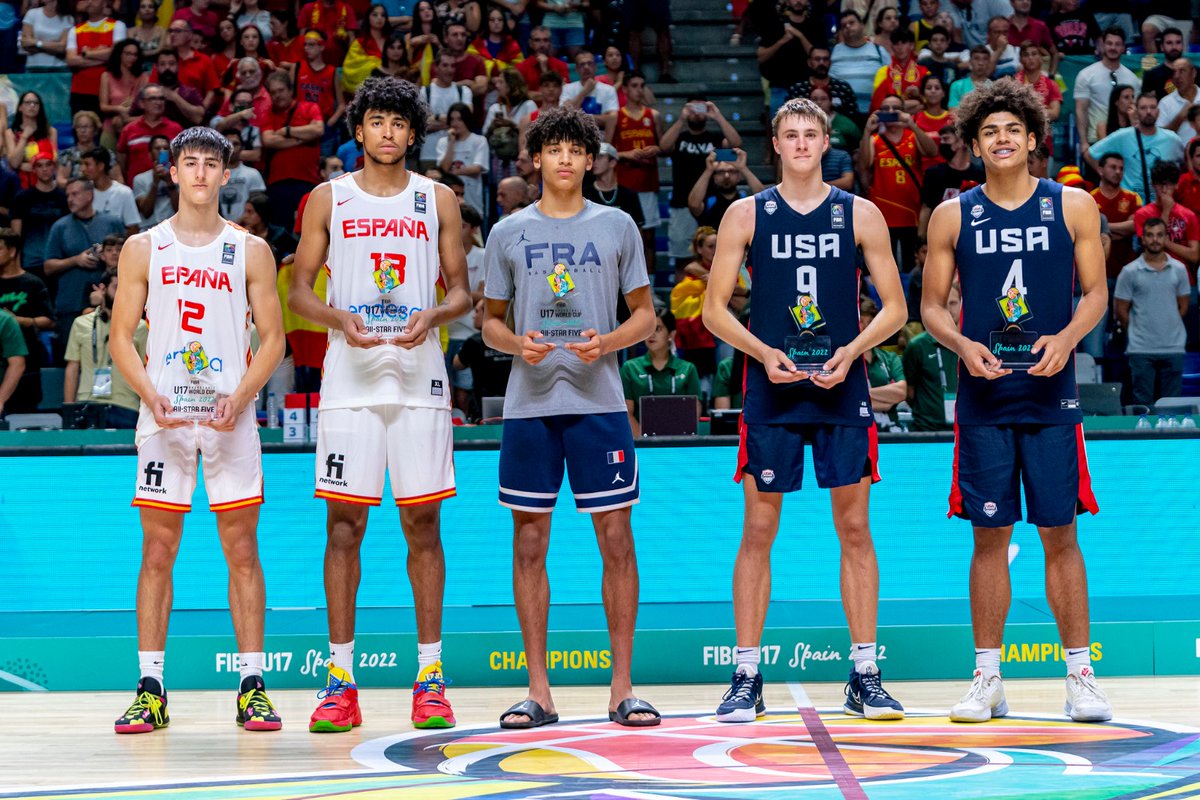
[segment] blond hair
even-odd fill
[[[784,103],[776,112],[771,123],[773,137],[778,135],[778,129],[783,120],[789,117],[795,117],[808,120],[815,123],[826,136],[830,134],[830,125],[828,117],[822,109],[812,100],[805,98],[793,98]]]

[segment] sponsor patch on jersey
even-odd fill
[[[416,213],[426,213],[427,209],[427,197],[425,193],[417,191],[419,192],[414,192],[414,208]]]
[[[835,203],[831,205],[831,228],[836,229],[844,229],[845,225],[844,206],[840,203]]]
[[[1041,221],[1054,221],[1054,213],[1053,198],[1045,197],[1039,199],[1040,217]]]
[[[1065,410],[1076,410],[1080,409],[1080,401],[1077,399],[1060,399],[1060,409]]]
[[[983,511],[989,518],[994,516],[997,513],[998,507],[996,503],[992,501],[986,501],[983,506]]]
[[[984,212],[984,208],[981,204],[977,204],[972,207],[970,214],[975,219],[980,218]]]
[[[775,200],[767,200],[764,204],[764,209],[768,215],[773,215],[777,209],[778,206]]]
[[[431,379],[431,396],[443,396],[444,390],[443,381],[438,379]]]

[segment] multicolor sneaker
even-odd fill
[[[414,727],[422,729],[455,727],[456,722],[452,709],[446,697],[446,683],[440,661],[423,669],[419,674],[413,688],[412,711],[411,717]]]
[[[317,695],[322,701],[314,711],[310,720],[309,731],[314,732],[345,732],[362,724],[362,716],[358,701],[358,691],[349,673],[342,669],[331,665],[329,669],[327,684]]]
[[[138,684],[135,699],[121,718],[117,719],[114,724],[115,733],[122,734],[144,733],[165,727],[169,724],[166,693],[159,681],[153,678],[142,678]]]
[[[1078,673],[1070,672],[1066,679],[1066,701],[1064,711],[1075,722],[1102,722],[1112,719],[1112,706],[1105,694],[1099,687],[1091,667],[1085,666]]]
[[[731,685],[723,697],[723,701],[716,710],[716,719],[720,722],[736,723],[741,722],[752,722],[765,713],[765,704],[763,698],[764,679],[761,672],[756,672],[753,677],[740,670],[735,670],[731,679]]]
[[[877,667],[869,666],[862,674],[852,667],[844,691],[847,699],[844,705],[844,712],[849,715],[862,716],[872,720],[898,720],[904,718],[904,708],[881,686],[881,674]]]
[[[272,731],[281,729],[282,723],[279,715],[265,692],[265,686],[260,676],[249,676],[242,681],[241,690],[237,698],[237,711],[236,722],[246,730],[255,731]]]

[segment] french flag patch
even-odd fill
[[[615,451],[607,451],[607,463],[610,465],[624,463],[625,461],[625,455],[622,449]]]

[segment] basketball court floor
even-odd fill
[[[563,722],[530,731],[500,731],[498,714],[524,694],[519,688],[450,689],[459,725],[450,731],[414,731],[408,721],[410,695],[406,690],[362,688],[364,725],[347,734],[310,734],[305,726],[316,699],[313,690],[276,690],[271,693],[285,720],[278,733],[249,733],[234,725],[233,691],[182,691],[170,694],[171,727],[147,735],[117,736],[110,726],[131,699],[131,692],[25,692],[0,695],[5,721],[0,727],[0,797],[198,800],[271,800],[289,798],[455,800],[468,798],[707,799],[721,800],[870,798],[876,800],[1164,798],[1200,798],[1200,681],[1196,678],[1101,678],[1117,717],[1107,724],[1074,724],[1062,715],[1062,680],[1006,680],[1011,714],[982,725],[949,724],[946,712],[968,682],[889,682],[910,713],[904,721],[872,723],[841,714],[841,683],[767,683],[768,716],[750,725],[721,725],[710,716],[725,687],[713,685],[638,686],[638,693],[664,712],[661,727],[629,730],[607,722],[605,687],[561,687],[554,694]]]

